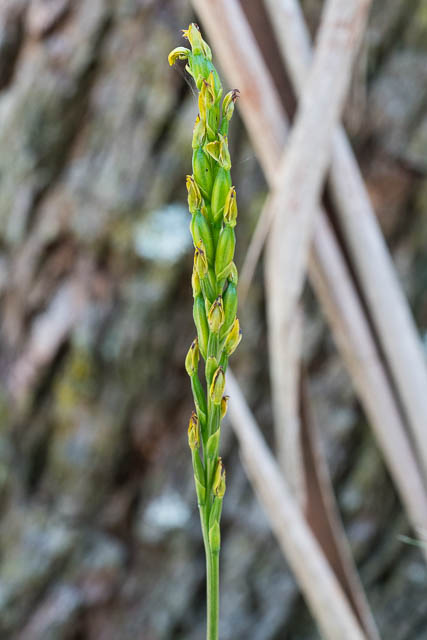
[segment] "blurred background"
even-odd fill
[[[168,67],[167,53],[182,42],[180,30],[196,19],[188,0],[4,0],[0,6],[0,371],[2,382],[0,400],[0,637],[16,640],[197,640],[204,635],[204,559],[186,431],[193,400],[183,362],[193,335],[191,284],[192,255],[184,176],[191,171],[191,132],[198,105],[193,88],[180,69]],[[377,214],[425,345],[427,334],[427,8],[424,0],[375,0],[355,69],[344,119]],[[308,373],[310,393],[347,535],[381,635],[389,640],[427,639],[427,571],[419,549],[398,537],[412,534],[406,517],[314,295],[308,286],[305,292],[304,362]],[[245,475],[230,426],[225,422],[222,448],[228,479],[223,518],[221,640],[315,640],[320,636]],[[273,442],[262,264],[259,268],[240,319],[245,337],[234,358],[234,369],[267,440]],[[229,133],[234,179],[239,199],[237,263],[240,267],[268,189],[238,114]],[[242,2],[258,23],[258,36],[270,42],[271,71],[275,74],[275,50],[260,2]],[[320,0],[303,0],[304,13],[314,34],[322,7]]]

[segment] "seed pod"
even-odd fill
[[[202,204],[202,200],[200,190],[197,184],[192,175],[186,175],[186,185],[188,193],[188,204],[190,213],[193,214],[200,209]]]
[[[222,398],[225,386],[225,376],[223,368],[219,367],[214,374],[210,388],[210,397],[212,401],[215,405],[220,405]]]
[[[212,208],[212,215],[214,222],[218,222],[222,218],[227,195],[231,186],[231,178],[229,170],[226,170],[220,166],[216,175],[212,190],[211,206]]]
[[[212,264],[214,259],[214,244],[210,226],[203,214],[198,210],[192,216],[190,227],[195,247],[199,247],[201,242],[202,243],[208,263]]]
[[[237,310],[238,302],[237,292],[236,287],[232,282],[229,282],[226,290],[223,297],[224,307],[224,323],[221,329],[221,338],[224,337],[232,325],[235,319]]]
[[[218,333],[220,329],[224,322],[224,312],[223,301],[222,296],[218,296],[215,300],[210,309],[208,315],[208,324],[210,329],[212,333]]]
[[[228,408],[228,404],[229,396],[223,396],[221,400],[221,407],[220,420],[222,420],[225,416]]]
[[[188,439],[189,445],[192,451],[200,447],[199,426],[199,421],[196,413],[193,411],[189,422],[188,431]]]
[[[231,356],[233,354],[240,342],[242,337],[242,334],[240,329],[239,320],[236,318],[226,338],[224,345],[224,352],[227,356]]]
[[[235,245],[235,234],[233,228],[227,225],[221,230],[218,241],[215,259],[215,272],[218,280],[220,280],[228,275],[234,255]]]
[[[199,348],[202,355],[205,360],[206,358],[208,341],[209,337],[209,329],[206,316],[203,295],[199,294],[194,300],[193,311],[193,316],[197,331],[198,337]]]
[[[236,195],[235,188],[231,187],[227,195],[224,208],[224,221],[228,226],[235,227],[236,223],[237,215],[238,211],[237,210]]]
[[[212,171],[210,161],[208,157],[201,147],[199,147],[193,151],[193,173],[196,181],[202,193],[203,197],[209,200],[212,189],[213,179]]]
[[[192,343],[188,351],[185,361],[185,367],[187,372],[190,377],[196,374],[198,370],[199,354],[198,338],[195,338]]]

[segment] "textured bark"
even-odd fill
[[[167,67],[167,54],[192,16],[189,2],[142,0],[18,0],[9,0],[0,6],[0,359],[2,428],[0,434],[0,636],[14,640],[161,640],[202,638],[204,623],[204,565],[185,429],[191,409],[190,393],[182,362],[192,336],[190,275],[191,256],[183,177],[190,169],[191,126],[198,106],[182,74]],[[383,638],[420,640],[427,635],[427,579],[420,551],[399,541],[398,534],[408,533],[407,522],[309,291],[306,295],[308,318],[304,341],[311,391],[352,548]],[[423,333],[427,327],[425,210],[427,199],[425,137],[426,105],[420,93],[427,66],[423,2],[379,1],[372,16],[367,41],[369,68],[367,103],[355,140],[367,183]],[[319,637],[241,468],[234,440],[225,434],[224,457],[228,472],[222,566],[222,640]],[[258,420],[272,438],[268,388],[262,282],[259,272],[242,317],[245,338],[235,364]],[[239,188],[240,233],[238,243],[240,264],[266,189],[242,127],[237,120],[231,133],[234,179]]]

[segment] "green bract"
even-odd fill
[[[177,47],[169,54],[169,63],[173,64],[178,60],[186,60],[186,69],[193,78],[199,93],[198,102],[199,112],[194,127],[192,141],[192,159],[193,175],[187,177],[188,203],[191,216],[190,228],[195,249],[192,283],[194,301],[193,314],[198,336],[191,346],[186,359],[186,370],[190,377],[196,410],[190,420],[188,435],[192,455],[194,474],[207,560],[207,640],[218,640],[218,559],[220,547],[220,522],[225,485],[225,473],[219,453],[221,419],[226,414],[228,397],[224,396],[225,374],[229,357],[237,347],[241,338],[239,322],[236,317],[237,305],[237,270],[234,263],[235,238],[234,231],[237,215],[236,192],[231,180],[231,162],[228,144],[228,128],[238,94],[237,90],[229,91],[221,102],[223,90],[219,76],[213,64],[211,51],[194,23],[182,32],[192,48]],[[201,383],[198,371],[199,353],[205,361],[205,385]]]

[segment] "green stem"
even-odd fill
[[[219,603],[219,553],[214,553],[210,552],[206,558],[207,576],[207,640],[218,640]]]
[[[200,515],[206,559],[206,582],[207,604],[207,640],[218,640],[219,606],[219,553],[214,553],[210,550],[208,531],[209,512],[207,504],[203,507],[200,507]]]

